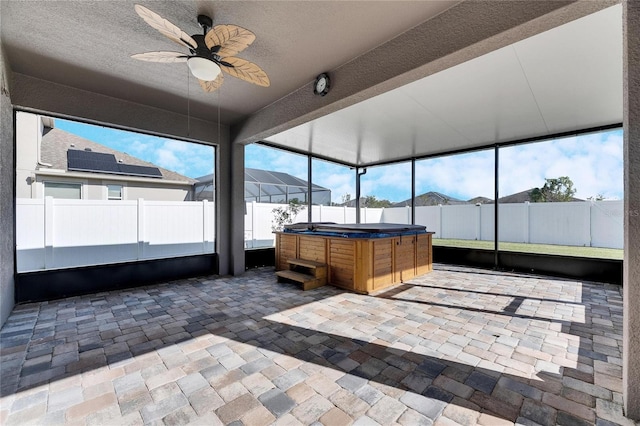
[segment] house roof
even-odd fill
[[[532,202],[531,193],[536,188],[532,188],[527,190],[505,196],[498,199],[499,203],[517,203]],[[578,198],[572,197],[570,201],[585,201]]]
[[[83,150],[89,149],[93,152],[112,154],[119,160],[126,164],[149,167],[157,167],[160,171],[163,177],[157,180],[181,181],[192,185],[196,180],[158,166],[154,164],[122,152],[110,148],[60,129],[52,128],[45,128],[45,133],[42,138],[41,149],[41,159],[43,163],[51,164],[51,168],[68,171],[67,164],[67,153],[68,149]],[[50,168],[46,166],[38,166],[38,170],[45,170]],[[135,180],[135,176],[130,177]]]
[[[465,204],[468,202],[435,191],[431,191],[420,195],[415,196],[415,203],[416,207],[423,206],[431,206],[440,204],[445,205]],[[394,206],[404,206],[411,205],[411,198],[394,204]]]

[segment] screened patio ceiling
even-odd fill
[[[189,33],[197,31],[195,17],[199,12],[214,16],[217,23],[227,22],[244,25],[258,35],[256,42],[243,52],[244,58],[260,64],[269,74],[272,85],[266,89],[226,78],[223,90],[212,95],[198,90],[186,90],[191,85],[184,67],[131,61],[132,54],[176,47],[143,22],[132,8],[138,0],[125,0],[114,2],[2,2],[2,51],[13,73],[13,103],[39,110],[61,109],[45,102],[67,86],[132,103],[190,116],[193,122],[220,119],[235,143],[246,144],[260,141],[353,166],[367,165],[617,124],[622,122],[622,7],[614,1],[477,2],[473,1],[343,2],[279,2],[153,1],[141,2]],[[90,120],[169,135],[178,122],[142,129],[131,116],[118,117],[117,123],[98,113]],[[313,95],[313,78],[323,71],[331,76],[331,90],[324,98]],[[83,118],[87,107],[71,104],[58,113]],[[23,28],[40,28],[25,37]]]
[[[622,123],[622,6],[616,5],[544,32],[387,92],[263,139],[269,144],[334,160],[352,166],[369,165],[480,147],[495,143],[505,143],[615,125]]]

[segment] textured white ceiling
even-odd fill
[[[302,151],[354,165],[363,165],[482,146],[498,142],[506,142],[613,124],[622,123],[622,42],[621,9],[619,4],[524,40],[296,127],[266,139],[269,143]]]
[[[190,115],[217,122],[218,104],[223,124],[232,124],[309,83],[321,72],[329,71],[371,50],[456,4],[460,0],[432,1],[195,1],[188,0],[152,1],[111,0],[54,1],[39,0],[31,1],[1,0],[1,43],[11,68],[14,72],[44,80],[178,113],[187,113],[187,100],[190,99]],[[145,23],[133,10],[136,3],[142,4],[190,34],[201,34],[196,18],[199,13],[213,17],[214,24],[235,24],[251,30],[257,35],[256,41],[238,56],[260,65],[270,77],[271,87],[263,88],[230,77],[226,78],[221,90],[215,93],[204,93],[195,79],[189,76],[186,64],[163,64],[138,61],[130,58],[132,54],[160,50],[181,51],[181,46],[171,41]]]

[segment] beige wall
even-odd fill
[[[127,200],[133,200],[141,198],[146,200],[165,201],[187,201],[191,200],[191,191],[186,188],[181,188],[179,187],[167,189],[166,187],[155,186],[155,187],[150,184],[146,184],[143,186],[139,184],[130,184],[124,189],[124,192]]]
[[[44,127],[41,116],[35,114],[23,112],[16,112],[16,144],[17,148],[16,163],[16,198],[44,198],[44,182],[77,183],[82,183],[82,198],[92,200],[107,200],[107,184],[118,184],[123,186],[123,200],[136,200],[140,198],[155,201],[191,201],[192,188],[190,184],[179,185],[163,184],[156,182],[127,181],[108,176],[99,175],[95,178],[87,176],[81,177],[72,177],[63,172],[58,176],[40,175],[35,172],[39,163],[39,150],[42,139]]]
[[[16,145],[17,149],[16,156],[16,196],[19,198],[33,198],[34,194],[32,184],[34,180],[33,172],[36,168],[38,164],[38,150],[42,137],[42,121],[38,115],[21,112],[16,113]]]
[[[117,180],[111,178],[101,179],[94,179],[87,177],[71,177],[62,173],[58,176],[44,175],[37,175],[30,188],[30,192],[24,191],[24,196],[18,195],[18,198],[31,198],[38,199],[44,197],[44,182],[77,183],[82,183],[82,199],[93,200],[104,200],[108,199],[107,186],[109,184],[123,185],[123,200],[132,200],[143,199],[151,201],[191,201],[192,188],[190,184],[180,185],[169,185],[151,182],[140,182]]]

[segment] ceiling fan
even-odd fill
[[[179,28],[156,13],[140,5],[135,5],[136,12],[151,26],[170,39],[189,50],[189,54],[169,51],[157,51],[131,55],[136,59],[146,61],[166,63],[186,62],[192,74],[198,79],[202,89],[206,92],[212,92],[218,89],[223,83],[223,71],[236,78],[264,87],[270,86],[270,81],[266,73],[258,65],[234,56],[251,44],[256,39],[255,34],[248,30],[235,25],[217,25],[213,27],[211,18],[205,15],[198,15],[198,22],[204,33],[190,36]]]

